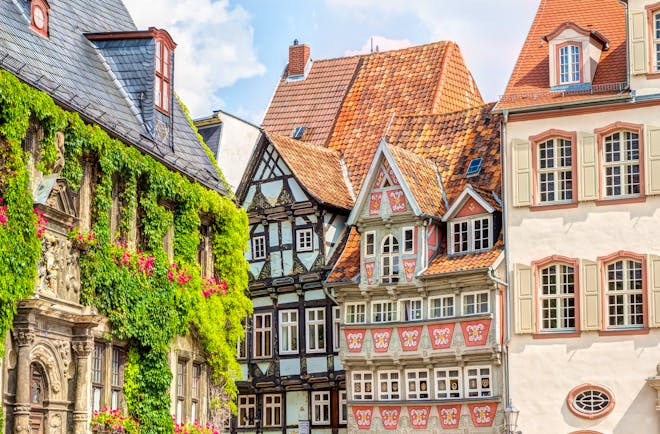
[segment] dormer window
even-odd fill
[[[156,108],[165,113],[165,114],[169,113],[170,103],[170,58],[171,52],[169,48],[159,40],[156,40],[155,61],[155,88],[154,99]]]
[[[48,3],[44,0],[32,0],[30,4],[31,21],[30,26],[31,28],[43,37],[48,38],[49,14],[49,8]]]
[[[489,249],[492,244],[492,218],[490,215],[480,216],[457,220],[450,223],[450,249],[452,254],[460,254],[467,253]]]
[[[563,85],[564,84],[581,83],[581,51],[580,46],[570,43],[559,47],[559,51],[558,55],[559,61],[559,83]]]

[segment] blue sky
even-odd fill
[[[237,0],[124,0],[139,28],[154,26],[167,29],[179,45],[176,50],[175,87],[195,117],[206,116],[214,109],[222,109],[259,124],[288,58],[288,47],[295,38],[311,46],[311,57],[317,59],[338,57],[367,50],[372,36],[381,50],[444,40],[452,40],[458,43],[485,99],[493,102],[503,91],[540,0],[464,0],[460,2],[445,0]]]

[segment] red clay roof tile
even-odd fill
[[[441,255],[432,260],[428,268],[421,274],[425,277],[442,274],[481,269],[486,268],[492,265],[500,255],[503,249],[503,242],[499,241],[492,249],[482,252],[471,253],[463,255]]]
[[[356,228],[351,228],[351,231],[349,235],[343,251],[333,269],[327,279],[327,283],[346,283],[355,281],[360,272],[360,234],[358,233]]]

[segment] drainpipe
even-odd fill
[[[618,0],[624,4],[625,9],[626,13],[625,12],[626,22],[626,89],[630,89],[631,79],[631,74],[630,61],[631,63],[630,54],[629,34],[630,28],[630,24],[629,9],[628,0]],[[635,96],[634,92],[631,92],[633,101],[635,100]]]

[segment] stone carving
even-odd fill
[[[55,132],[55,143],[58,155],[57,160],[53,163],[52,168],[52,173],[60,173],[64,167],[65,163],[64,153],[65,149],[65,138],[63,132]]]
[[[38,279],[37,291],[41,294],[65,299],[76,302],[79,300],[80,286],[79,252],[74,248],[70,240],[55,236],[46,232],[42,239],[42,255],[37,265]]]
[[[62,360],[63,372],[67,372],[71,361],[71,347],[69,342],[65,340],[55,340],[55,347],[57,348]]]
[[[31,407],[28,403],[27,405],[23,404],[16,404],[14,407],[14,413],[15,415],[24,414],[29,414],[31,409]]]
[[[65,283],[64,285],[66,292],[66,299],[77,302],[79,301],[80,287],[80,277],[79,252],[75,249],[71,248],[71,243],[67,241],[68,249],[68,253],[66,257],[66,266],[64,276]]]
[[[32,350],[31,355],[31,359],[40,362],[44,367],[46,371],[48,379],[48,384],[51,390],[55,393],[59,393],[61,389],[60,370],[57,361],[51,352],[46,347],[39,345]]]
[[[35,333],[31,331],[27,330],[15,330],[14,333],[14,337],[19,347],[20,346],[30,346],[34,341],[35,337]]]
[[[62,431],[62,427],[61,429],[62,423],[61,416],[58,414],[56,414],[50,417],[50,434],[60,434]]]
[[[94,346],[93,342],[89,341],[79,341],[72,344],[73,349],[77,356],[77,357],[81,358],[89,356],[93,350]]]

